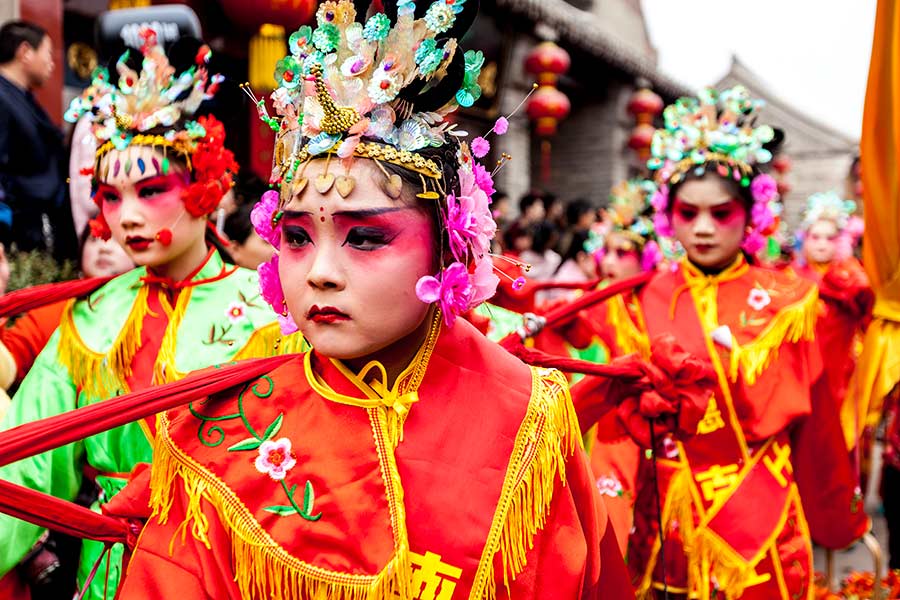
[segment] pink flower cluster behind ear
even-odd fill
[[[772,209],[772,203],[778,199],[777,182],[769,174],[760,174],[755,176],[750,185],[750,189],[753,200],[750,218],[750,231],[746,236],[743,242],[742,247],[745,251],[752,255],[760,251],[765,246],[766,238],[763,232],[771,228],[775,221],[775,215]]]
[[[298,327],[292,317],[287,307],[278,269],[279,259],[279,251],[281,227],[276,218],[279,202],[279,195],[277,191],[271,190],[265,193],[251,212],[251,221],[257,234],[275,248],[275,252],[272,257],[257,268],[261,295],[266,302],[271,305],[276,314],[283,335],[288,335],[298,331]]]
[[[472,309],[492,296],[500,281],[493,271],[493,265],[489,254],[491,240],[496,232],[497,227],[490,210],[490,194],[494,192],[492,176],[485,169],[471,159],[464,161],[458,172],[460,187],[458,194],[448,194],[444,203],[442,214],[454,261],[434,276],[424,276],[416,284],[416,294],[420,300],[427,303],[438,303],[442,310],[446,325],[452,325],[458,315]]]

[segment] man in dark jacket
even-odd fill
[[[31,90],[40,87],[49,79],[54,67],[52,50],[53,42],[41,27],[24,21],[11,21],[0,27],[0,241],[8,245],[11,241],[21,250],[44,248],[47,244],[43,215],[47,215],[50,233],[58,254],[74,235],[66,199],[65,170],[66,157],[62,133],[32,95]]]

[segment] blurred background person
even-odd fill
[[[65,177],[66,159],[62,133],[32,95],[32,91],[45,84],[54,71],[53,42],[41,27],[25,21],[11,21],[0,27],[0,240],[7,245],[13,242],[20,251],[52,247],[57,258],[75,255],[76,242],[66,195]],[[45,214],[49,234],[45,235]]]

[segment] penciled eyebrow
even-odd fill
[[[407,207],[383,207],[367,209],[351,210],[337,211],[331,216],[360,220],[393,212],[413,209],[413,207]],[[311,217],[312,213],[307,211],[284,210],[283,217],[287,219],[305,217]]]

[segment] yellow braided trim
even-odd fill
[[[626,354],[637,354],[643,357],[650,357],[650,344],[647,334],[636,325],[627,309],[623,296],[620,294],[608,300],[607,321],[615,333],[615,341],[620,351]]]
[[[247,358],[258,358],[305,352],[310,347],[300,332],[294,333],[286,336],[282,334],[279,323],[273,322],[255,330],[250,336],[247,341],[234,356],[234,360],[239,360]]]
[[[250,511],[226,484],[181,450],[168,436],[168,419],[166,413],[159,417],[159,431],[154,446],[154,458],[151,471],[151,518],[157,518],[160,525],[167,522],[174,498],[172,493],[180,478],[186,498],[185,517],[170,543],[170,555],[179,536],[184,544],[189,529],[192,536],[212,551],[208,536],[210,523],[203,511],[205,504],[213,508],[231,542],[234,577],[242,598],[249,600],[263,599],[282,600],[301,598],[339,600],[382,600],[394,597],[395,592],[408,591],[412,576],[408,552],[398,552],[377,575],[360,575],[330,571],[301,561],[282,548],[256,520]]]
[[[167,312],[168,321],[156,360],[154,364],[153,379],[154,384],[162,384],[172,382],[183,378],[185,374],[178,371],[176,365],[176,352],[178,332],[183,321],[193,288],[189,287],[184,289],[179,293],[175,306],[172,310],[168,310],[169,305],[162,291],[158,291],[161,304]]]
[[[525,569],[527,552],[533,547],[533,537],[545,526],[557,479],[566,484],[565,460],[583,447],[580,432],[565,376],[555,370],[532,368],[532,394],[526,414],[517,435],[498,504],[474,581],[470,597],[494,600],[497,596],[497,583],[494,563],[498,551],[503,570],[503,582],[508,592],[510,583]]]
[[[750,385],[754,384],[759,376],[778,355],[779,348],[786,342],[795,343],[801,340],[814,340],[818,310],[818,290],[814,285],[801,300],[782,309],[753,341],[742,347],[733,339],[729,377],[732,382],[736,381],[739,374],[743,374],[744,381]]]
[[[88,347],[80,335],[74,322],[73,314],[75,301],[71,301],[63,313],[60,324],[60,337],[58,345],[58,357],[60,362],[68,371],[75,386],[90,397],[106,399],[119,391],[128,392],[126,380],[132,373],[132,361],[140,345],[143,321],[148,311],[147,297],[149,292],[145,285],[138,290],[130,312],[116,339],[107,353],[99,353]]]

